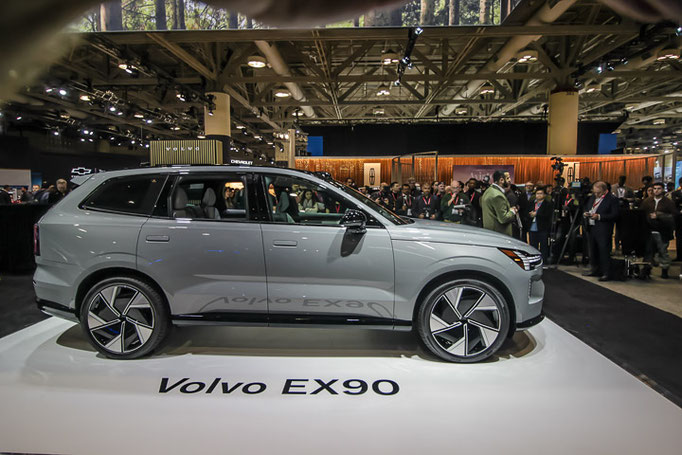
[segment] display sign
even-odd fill
[[[364,163],[364,185],[372,187],[376,186],[380,183],[381,173],[381,163]]]
[[[150,162],[151,166],[158,165],[185,164],[224,164],[223,150],[223,146],[222,142],[214,140],[170,140],[166,141],[154,141],[150,142]]]
[[[30,169],[0,169],[0,185],[6,185],[16,187],[30,187],[32,181],[31,178],[31,173]]]
[[[505,172],[509,172],[512,182],[514,182],[514,165],[453,165],[452,180],[457,180],[466,183],[471,177],[481,181],[488,180],[492,183],[493,175],[495,171],[499,170]]]

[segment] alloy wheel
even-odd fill
[[[429,322],[429,326],[432,338],[441,348],[450,354],[461,357],[471,357],[479,354],[494,344],[500,336],[502,329],[502,318],[500,312],[500,305],[496,296],[479,287],[468,285],[459,285],[450,288],[441,293],[436,299],[431,311]]]
[[[155,312],[151,303],[144,293],[132,286],[119,284],[104,287],[92,297],[88,303],[87,328],[95,342],[106,351],[116,354],[128,354],[141,348],[151,338],[155,325]]]

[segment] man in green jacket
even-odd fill
[[[505,188],[511,183],[509,177],[502,171],[498,170],[493,173],[493,184],[484,193],[481,199],[482,212],[483,218],[483,227],[491,230],[511,236],[512,234],[512,222],[516,217],[516,207],[511,207],[505,193]]]

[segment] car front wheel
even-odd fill
[[[486,359],[499,349],[506,337],[510,323],[510,316],[508,304],[497,288],[484,281],[476,279],[458,279],[438,286],[428,294],[418,312],[417,323],[418,332],[426,347],[439,358],[452,362],[471,363]]]
[[[103,280],[92,287],[83,300],[80,318],[81,325],[92,345],[101,353],[110,358],[117,359],[135,359],[149,354],[163,341],[170,327],[169,313],[163,297],[150,285],[138,279],[129,277],[117,277]]]

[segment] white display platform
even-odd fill
[[[94,454],[237,454],[276,453],[353,454],[376,453],[411,454],[443,449],[443,453],[510,454],[679,454],[682,446],[682,410],[547,319],[526,334],[518,334],[499,358],[482,364],[468,365],[440,363],[421,350],[411,333],[357,330],[288,329],[212,327],[181,328],[173,333],[169,344],[158,356],[136,361],[111,361],[96,355],[73,324],[52,318],[0,340],[0,452]],[[371,389],[361,395],[346,395],[342,383],[345,379],[394,380],[401,388],[396,395],[379,395]],[[229,384],[259,382],[268,387],[262,393],[246,394],[239,388],[225,395],[220,384],[210,393],[204,393],[216,377]],[[158,393],[164,376],[171,384],[183,378],[207,384],[198,394],[181,393],[180,386],[165,394]],[[312,396],[317,380],[338,379],[335,396],[324,390]],[[281,394],[286,379],[310,379],[305,387],[289,389],[307,394]],[[185,387],[186,392],[202,387],[196,384]],[[250,391],[257,392],[262,386],[252,384]],[[384,381],[378,390],[391,390]]]

